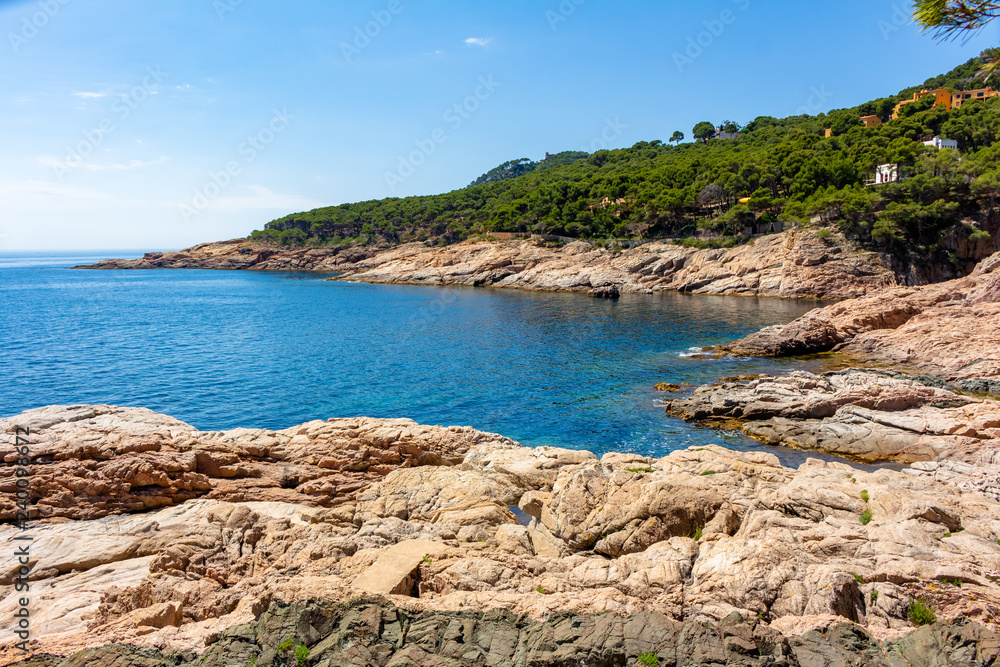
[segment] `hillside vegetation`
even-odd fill
[[[659,141],[641,142],[628,149],[559,154],[541,162],[514,160],[498,167],[463,189],[435,196],[396,198],[327,207],[274,220],[250,238],[282,245],[391,245],[415,241],[445,244],[492,232],[542,233],[596,240],[707,237],[735,243],[753,233],[771,229],[774,222],[806,224],[811,220],[840,227],[843,232],[868,248],[926,256],[940,251],[939,240],[947,230],[969,235],[985,234],[972,224],[1000,198],[1000,98],[969,102],[954,111],[932,106],[933,97],[903,106],[898,119],[889,120],[895,104],[923,88],[971,89],[986,85],[976,77],[982,62],[996,54],[986,53],[951,71],[893,96],[815,116],[759,117],[743,126],[737,139],[710,139],[672,146]],[[898,163],[905,180],[876,187],[864,185],[879,164]],[[958,140],[959,151],[930,149],[921,143],[934,136]],[[868,129],[859,119],[866,115],[878,115],[884,124]],[[986,83],[1000,89],[1000,77],[994,75]]]

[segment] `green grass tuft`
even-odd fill
[[[852,573],[852,575],[856,581],[856,582],[860,584],[864,584],[865,583],[864,579],[861,575],[856,573]]]
[[[860,521],[862,525],[867,525],[871,522],[873,517],[870,509],[866,509],[860,516]]]
[[[861,494],[861,498],[865,503],[869,502],[869,498],[870,498],[868,490],[862,490]]]
[[[625,469],[631,473],[651,473],[656,471],[652,468],[648,467],[641,468],[631,468]]]
[[[708,476],[717,474],[717,471],[711,470],[702,473],[701,472],[702,476]]]
[[[871,592],[870,597],[871,595],[871,601],[873,605],[877,603],[878,597],[879,595],[878,591],[873,589]]]
[[[647,667],[656,667],[659,663],[659,659],[657,654],[654,650],[646,653],[640,654],[637,659],[643,665]]]
[[[908,614],[911,622],[915,625],[920,626],[932,624],[936,621],[936,615],[933,609],[921,598],[916,599],[911,599]]]

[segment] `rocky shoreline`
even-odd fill
[[[237,650],[261,665],[289,664],[272,643],[289,638],[307,645],[316,664],[511,664],[543,664],[635,664],[639,653],[659,652],[667,664],[828,664],[816,657],[868,652],[873,664],[891,664],[898,647],[933,645],[948,654],[983,655],[988,665],[1000,655],[1000,503],[982,489],[892,470],[862,471],[847,464],[810,460],[797,470],[783,467],[772,453],[736,452],[713,446],[675,452],[661,459],[520,446],[509,439],[468,429],[420,426],[407,420],[330,420],[277,431],[201,432],[175,419],[140,409],[81,406],[43,408],[0,421],[0,432],[29,427],[33,505],[31,586],[34,662],[25,662],[9,633],[0,636],[0,663],[32,665],[222,665]],[[14,509],[13,447],[3,444],[0,511],[8,522]],[[939,623],[912,635],[915,599],[936,612]],[[0,611],[10,618],[17,603],[8,569]],[[364,623],[373,629],[358,641],[345,638]],[[0,534],[9,544],[18,529],[6,524]],[[408,632],[392,626],[404,610]]]
[[[968,278],[914,288],[895,288],[813,310],[790,324],[770,327],[721,348],[718,352],[741,356],[774,357],[833,351],[846,369],[817,376],[799,372],[784,377],[762,376],[723,379],[715,385],[698,388],[692,394],[668,402],[669,413],[707,426],[736,429],[761,442],[829,452],[862,461],[894,460],[914,464],[908,472],[928,476],[1000,499],[1000,402],[996,401],[1000,380],[1000,252],[982,261]]]
[[[226,268],[342,271],[349,280],[581,290],[617,287],[624,293],[663,289],[776,296],[854,296],[782,326],[768,328],[714,352],[761,357],[835,351],[845,368],[827,373],[727,378],[685,394],[668,385],[667,412],[709,427],[739,430],[762,442],[840,454],[845,463],[811,459],[795,470],[766,451],[736,452],[714,446],[677,451],[661,459],[522,446],[506,438],[465,428],[420,426],[408,420],[353,419],[312,422],[282,431],[205,432],[149,410],[103,406],[48,407],[0,421],[0,433],[31,429],[33,630],[32,658],[14,649],[14,637],[0,633],[0,665],[108,666],[291,665],[297,644],[309,650],[308,665],[724,665],[998,665],[1000,655],[1000,402],[985,394],[1000,385],[1000,254],[985,258],[968,277],[921,287],[899,287],[886,267],[816,288],[845,269],[843,257],[811,262],[821,240],[791,233],[725,252],[643,247],[613,255],[578,243],[555,249],[523,244],[469,244],[430,250],[415,245],[372,256],[252,255],[243,241],[129,262],[101,263],[100,268]],[[0,520],[15,516],[14,450],[0,444]],[[0,612],[10,616],[17,605],[12,568],[3,573]],[[904,462],[904,470],[856,468],[848,460]],[[0,532],[8,544],[17,531],[8,524]]]
[[[770,327],[721,348],[723,352],[740,356],[775,357],[834,351],[852,359],[856,363],[875,363],[919,373],[932,373],[969,390],[990,390],[993,381],[1000,373],[1000,252],[983,260],[968,277],[924,286],[888,289],[814,310],[790,324]]]
[[[861,296],[898,283],[896,276],[882,257],[852,248],[842,237],[818,238],[814,233],[792,231],[757,238],[753,244],[730,249],[700,250],[656,242],[617,252],[580,242],[562,245],[528,241],[472,241],[444,247],[430,247],[416,243],[385,250],[369,248],[321,248],[275,249],[240,239],[221,243],[205,244],[177,252],[149,253],[139,260],[108,260],[80,268],[101,269],[203,269],[281,271],[309,271],[341,273],[339,280],[388,284],[484,286],[545,291],[588,291],[615,288],[621,293],[647,293],[666,290],[703,294],[803,298],[840,299]]]

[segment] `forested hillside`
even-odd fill
[[[982,60],[995,54],[984,54],[950,72],[892,96],[826,114],[785,118],[759,117],[745,125],[736,139],[710,139],[672,146],[659,141],[641,142],[630,148],[586,154],[563,153],[541,162],[517,160],[503,164],[465,188],[441,195],[388,199],[323,208],[273,221],[251,238],[283,245],[394,244],[417,241],[446,244],[489,232],[531,232],[592,239],[686,238],[698,235],[737,239],[777,221],[806,224],[818,216],[822,224],[834,224],[866,246],[887,250],[933,252],[946,229],[972,235],[984,233],[961,221],[977,219],[1000,198],[1000,98],[968,102],[954,111],[932,106],[933,96],[904,106],[898,119],[889,120],[895,104],[923,88],[972,89],[988,84],[1000,90],[1000,76],[977,80]],[[904,180],[875,187],[865,185],[879,164],[897,163]],[[960,151],[931,149],[921,143],[934,136],[957,140]],[[867,129],[859,118],[877,114],[884,124]]]

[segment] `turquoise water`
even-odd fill
[[[551,445],[595,451],[627,451],[659,456],[678,448],[715,443],[738,448],[760,448],[746,438],[699,429],[666,416],[655,382],[704,384],[726,375],[774,370],[775,361],[736,359],[710,360],[690,356],[690,349],[725,342],[768,325],[790,321],[817,304],[769,299],[708,297],[672,294],[626,296],[617,301],[595,300],[579,294],[543,294],[509,290],[366,285],[323,281],[324,275],[197,271],[85,271],[64,268],[110,256],[123,256],[122,250],[81,254],[0,253],[0,367],[5,372],[0,397],[0,416],[44,405],[99,403],[146,407],[178,418],[204,430],[250,427],[283,428],[314,419],[361,416],[411,418],[421,423],[469,426],[506,435],[530,446]],[[771,448],[792,464],[802,458],[800,453]],[[780,368],[809,368],[808,362],[787,361]]]

